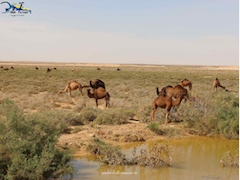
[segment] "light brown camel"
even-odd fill
[[[159,91],[158,87],[157,86],[156,90],[158,97],[159,95],[168,96],[175,98],[176,98],[177,94],[181,93],[186,95],[184,96],[185,102],[187,99],[190,100],[188,93],[188,90],[181,86],[182,85],[177,85],[173,87],[170,85],[167,86],[162,88],[160,92]]]
[[[68,95],[71,96],[71,91],[74,90],[79,89],[80,92],[83,96],[82,89],[83,88],[85,88],[85,86],[82,86],[79,82],[75,81],[73,81],[69,82],[66,86],[65,89],[58,92],[58,94],[64,93],[68,92]]]
[[[165,124],[166,126],[169,122],[169,117],[170,111],[173,106],[179,106],[181,102],[188,94],[186,94],[182,92],[181,92],[176,95],[176,99],[171,96],[165,96],[162,94],[161,94],[153,101],[152,106],[152,110],[150,116],[152,122],[154,119],[155,112],[158,107],[167,109],[166,110],[165,120]]]
[[[93,89],[93,93],[90,92],[90,89],[86,90],[88,91],[88,94],[89,98],[94,98],[96,102],[96,106],[98,107],[98,99],[102,99],[105,98],[106,102],[106,107],[109,107],[110,105],[110,96],[109,94],[104,88],[100,87],[98,88],[94,90]]]
[[[218,78],[215,78],[214,82],[213,80],[213,87],[216,91],[217,89],[217,87],[221,87],[221,88],[226,90],[227,91],[228,91],[224,85],[223,87],[220,83],[219,79]]]
[[[192,84],[191,81],[187,80],[189,79],[184,79],[178,84],[181,85],[183,87],[188,86],[188,87],[191,92],[192,88]]]

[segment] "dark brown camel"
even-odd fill
[[[91,88],[94,90],[99,88],[100,87],[104,88],[105,90],[105,84],[102,80],[98,79],[94,79],[96,80],[91,80],[89,83]]]
[[[170,85],[167,86],[162,88],[160,92],[159,91],[158,86],[156,89],[157,95],[169,96],[175,98],[176,98],[177,94],[181,93],[186,95],[184,97],[185,101],[188,100],[186,99],[190,100],[189,97],[187,89],[183,88],[181,85],[177,85],[173,87]]]
[[[51,71],[52,69],[51,68],[47,68],[47,73]]]
[[[177,99],[172,98],[174,97],[172,96],[165,96],[162,94],[161,94],[153,101],[152,106],[152,110],[150,116],[152,122],[154,119],[155,112],[158,107],[167,109],[166,110],[165,120],[165,124],[166,126],[169,122],[168,118],[169,118],[170,111],[173,106],[179,106],[181,102],[185,97],[189,95],[183,92],[181,92],[177,94],[175,98]]]
[[[219,79],[217,77],[213,82],[213,87],[216,91],[217,89],[217,87],[221,87],[221,88],[226,90],[227,91],[228,91],[224,85],[223,87],[220,83]]]
[[[59,91],[58,94],[64,93],[68,92],[68,95],[71,96],[71,91],[74,90],[79,89],[80,92],[83,96],[82,89],[83,88],[85,88],[85,86],[82,86],[79,82],[75,81],[72,81],[68,83],[64,90]]]
[[[188,86],[190,91],[192,90],[192,84],[188,79],[184,79],[178,84],[181,85],[183,87],[184,87]]]
[[[88,91],[88,94],[89,98],[94,98],[96,102],[96,106],[98,107],[98,100],[101,99],[105,98],[106,102],[106,107],[110,107],[110,96],[109,94],[104,88],[100,87],[98,88],[93,90],[93,93],[90,92],[90,89],[86,90]]]

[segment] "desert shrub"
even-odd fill
[[[228,138],[237,139],[239,136],[239,102],[237,98],[233,96],[229,95],[230,96],[226,96],[217,101],[216,116],[216,117],[218,120],[217,128],[220,135],[221,135]]]
[[[12,101],[5,99],[0,106],[0,129],[1,127],[0,136],[0,179],[41,179],[56,178],[68,173],[72,173],[73,169],[69,163],[72,156],[69,151],[57,148],[56,144],[60,135],[61,128],[54,123],[50,123],[45,119],[36,119],[36,117],[24,116],[23,111]]]
[[[101,141],[98,139],[94,139],[91,144],[88,145],[87,150],[93,154],[95,154],[98,160],[103,163],[105,164],[114,165],[131,165],[152,166],[156,167],[163,166],[170,166],[171,164],[172,159],[170,155],[170,148],[166,145],[164,146],[156,144],[150,148],[149,152],[145,149],[141,149],[140,151],[140,155],[137,155],[136,148],[133,149],[133,156],[131,159],[127,159],[125,154],[122,152],[120,147],[118,146],[114,146],[104,143],[106,142]]]
[[[81,111],[81,119],[87,121],[94,121],[96,118],[98,114],[99,110],[95,108],[90,107],[86,107],[87,108],[83,108]]]
[[[187,109],[191,109],[191,111],[181,111],[186,114],[184,114],[186,124],[188,128],[194,128],[196,133],[202,135],[220,135],[224,137],[233,139],[237,139],[239,134],[239,107],[238,98],[230,94],[224,94],[218,93],[212,96],[211,98],[207,96],[196,101],[189,105]]]
[[[111,108],[100,112],[97,116],[95,120],[94,119],[94,123],[99,124],[106,124],[119,125],[124,123],[129,119],[130,119],[134,116],[134,112],[133,112],[130,110],[128,110],[120,108],[112,109]]]

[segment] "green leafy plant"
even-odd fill
[[[50,123],[44,119],[38,119],[30,116],[26,117],[21,109],[12,101],[5,99],[0,107],[1,116],[0,117],[0,129],[1,127],[0,136],[0,179],[45,179],[59,177],[65,174],[73,172],[73,168],[69,163],[72,157],[71,153],[67,150],[62,149],[55,147],[60,134],[60,126],[56,124]]]

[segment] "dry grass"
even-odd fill
[[[101,71],[97,70],[96,66],[64,66],[56,64],[43,65],[39,66],[39,70],[35,69],[36,65],[13,64],[15,70],[4,71],[0,69],[0,101],[6,98],[14,100],[23,108],[26,113],[55,111],[64,110],[78,114],[86,114],[87,111],[96,111],[96,117],[100,123],[113,124],[125,123],[124,119],[118,120],[121,114],[126,118],[132,118],[140,120],[142,122],[149,122],[152,102],[156,96],[156,87],[162,88],[167,85],[175,85],[185,78],[189,79],[193,83],[193,88],[191,95],[196,100],[191,102],[181,103],[178,113],[171,113],[170,117],[173,122],[181,120],[186,123],[186,127],[195,127],[201,124],[199,131],[194,131],[197,133],[202,132],[202,129],[206,130],[205,134],[209,134],[209,127],[202,126],[203,123],[210,123],[205,120],[214,120],[215,113],[217,110],[217,102],[220,98],[218,105],[225,106],[221,104],[221,99],[229,97],[233,99],[238,99],[239,79],[238,70],[219,69],[218,67],[207,67],[175,66],[106,66],[101,66]],[[58,95],[58,91],[64,89],[67,83],[74,79],[84,85],[88,85],[90,80],[97,78],[103,80],[111,97],[109,110],[105,110],[105,100],[99,100],[99,109],[96,109],[94,99],[89,99],[87,95],[87,89],[83,89],[83,95],[82,97],[77,90],[72,92],[73,98],[69,97],[67,93]],[[215,92],[212,87],[212,82],[217,76],[222,84],[228,88],[229,92],[219,89]],[[164,124],[164,109],[157,109],[155,117],[155,121],[160,124]],[[48,73],[45,71],[49,66],[58,68]],[[121,71],[116,71],[117,67],[120,67]],[[196,125],[196,121],[204,122]],[[107,114],[110,116],[106,123]],[[81,118],[89,118],[83,115]],[[9,66],[4,63],[3,66]]]

